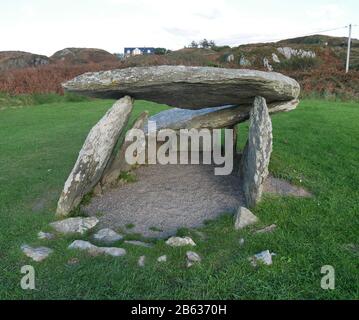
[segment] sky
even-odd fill
[[[47,55],[67,47],[101,48],[113,53],[122,53],[124,47],[136,47],[140,46],[163,47],[174,50],[182,48],[192,41],[206,38],[214,41],[219,45],[228,45],[235,46],[241,44],[272,41],[314,33],[319,31],[339,28],[343,29],[322,33],[337,36],[348,36],[348,28],[343,28],[350,23],[358,26],[353,28],[353,37],[359,38],[359,1],[355,0],[330,1],[326,0],[277,1],[239,0],[87,0],[0,0],[0,51],[18,50]]]

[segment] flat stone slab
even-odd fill
[[[138,67],[90,73],[83,74],[63,84],[65,91],[101,98],[107,98],[118,99],[128,95],[136,99],[141,99],[169,105],[175,107],[187,109],[200,109],[208,107],[216,107],[226,105],[241,105],[252,104],[255,97],[260,96],[264,97],[269,105],[296,100],[300,92],[300,85],[293,79],[278,73],[241,69],[230,69],[207,67],[170,66],[156,66],[152,67]]]

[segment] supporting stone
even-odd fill
[[[254,207],[261,199],[263,187],[263,184],[268,175],[268,169],[272,148],[272,125],[267,106],[266,101],[263,97],[255,97],[254,104],[250,112],[250,120],[249,135],[247,143],[245,147],[241,161],[240,171],[243,183],[243,189],[247,207]]]
[[[132,98],[126,96],[115,103],[111,109],[106,114],[91,130],[87,137],[85,142],[80,152],[76,163],[66,182],[58,203],[57,211],[57,215],[62,216],[66,216],[79,205],[83,197],[94,188],[101,178],[105,168],[121,133],[126,126],[133,107],[133,103]]]
[[[128,164],[125,158],[125,154],[127,149],[129,145],[133,143],[131,139],[129,142],[124,141],[122,145],[117,153],[113,159],[108,165],[105,170],[105,171],[101,180],[101,186],[102,190],[106,190],[112,186],[115,186],[121,172],[126,172],[131,170],[132,166]],[[132,129],[138,129],[143,131],[144,127],[148,120],[148,112],[143,112],[137,119],[133,125]]]

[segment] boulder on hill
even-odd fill
[[[78,64],[99,63],[112,63],[120,61],[116,56],[106,51],[101,49],[87,48],[65,48],[65,49],[58,51],[51,56],[51,59],[56,62],[62,62],[66,64]]]
[[[17,69],[31,67],[37,67],[41,65],[46,65],[50,63],[50,59],[46,56],[35,54],[27,52],[17,51],[2,51],[0,54],[0,71],[5,71],[13,69]]]

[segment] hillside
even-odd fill
[[[6,72],[0,72],[0,90],[12,93],[53,92],[62,93],[61,83],[85,72],[139,66],[164,65],[180,65],[207,66],[229,68],[248,68],[269,71],[275,71],[291,76],[299,81],[304,95],[320,95],[331,98],[337,97],[351,99],[359,99],[359,40],[354,39],[351,60],[351,73],[345,74],[345,69],[347,38],[342,38],[317,35],[284,40],[274,43],[262,43],[243,45],[236,47],[223,46],[210,49],[187,48],[171,52],[164,55],[136,56],[121,60],[106,51],[98,49],[68,48],[57,52],[49,58],[51,64],[34,68],[23,68]]]

